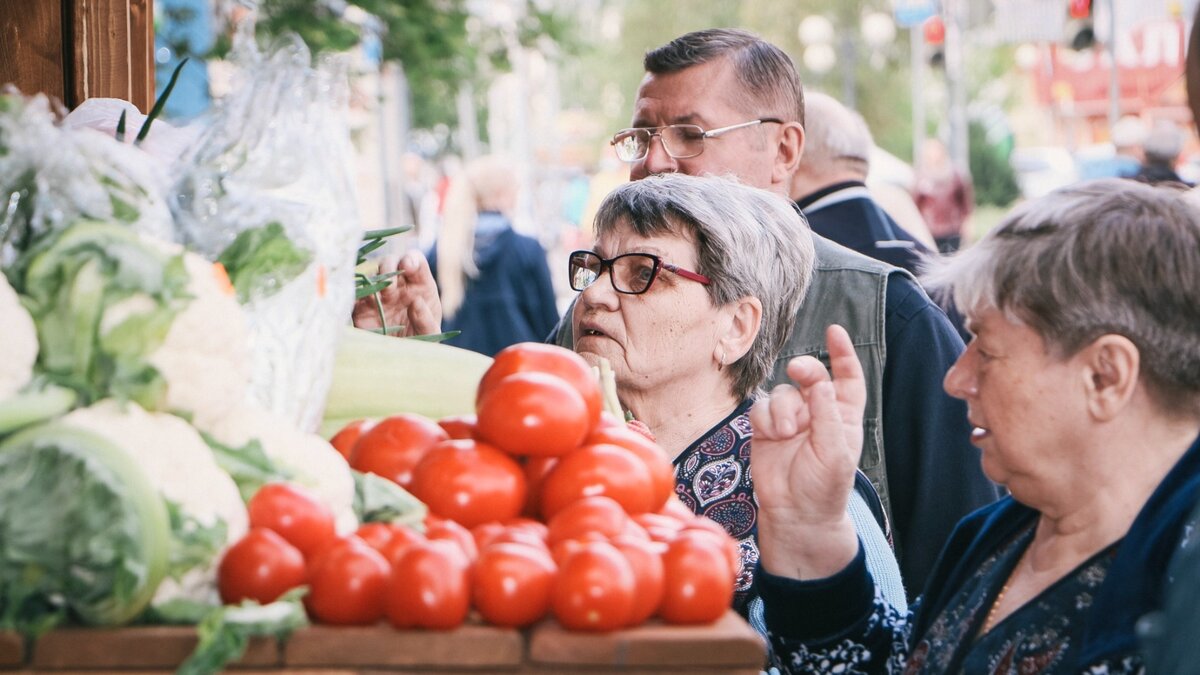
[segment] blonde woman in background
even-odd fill
[[[535,239],[515,232],[509,217],[516,205],[519,186],[516,168],[511,162],[496,156],[486,156],[471,162],[451,182],[445,200],[441,229],[429,258],[430,270],[436,280],[441,301],[444,331],[462,331],[447,343],[491,356],[504,347],[522,341],[543,341],[559,320],[545,251]]]

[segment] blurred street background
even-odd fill
[[[644,52],[688,31],[710,27],[747,28],[790,52],[808,88],[825,92],[864,115],[879,147],[871,167],[873,184],[912,193],[926,139],[940,139],[954,164],[972,177],[976,206],[967,227],[967,246],[1016,202],[1080,179],[1121,173],[1123,145],[1144,145],[1156,133],[1179,148],[1169,163],[1185,183],[1200,181],[1200,151],[1186,99],[1184,56],[1197,0],[747,0],[260,0],[155,0],[156,65],[160,90],[179,59],[191,57],[166,112],[177,123],[199,118],[229,88],[230,68],[225,59],[235,23],[251,18],[259,38],[268,42],[289,31],[299,34],[318,58],[339,54],[351,64],[351,131],[356,149],[360,210],[366,229],[410,225],[414,228],[399,246],[427,248],[435,239],[446,182],[468,160],[490,152],[513,157],[524,185],[516,219],[517,229],[537,237],[548,251],[555,283],[565,286],[564,251],[588,245],[590,215],[599,200],[628,174],[607,145],[613,132],[628,125]]]

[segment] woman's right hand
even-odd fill
[[[857,554],[858,540],[847,507],[863,442],[862,424],[866,394],[863,372],[847,332],[835,324],[827,329],[826,336],[833,378],[818,359],[806,355],[788,362],[787,374],[796,383],[776,386],[768,398],[757,401],[749,415],[753,429],[751,467],[759,509],[759,543],[761,562],[772,574],[804,580],[828,577],[844,568]]]
[[[442,308],[436,284],[426,259],[419,251],[412,250],[401,256],[386,256],[380,261],[379,274],[396,272],[388,286],[378,293],[388,326],[404,326],[404,331],[394,334],[402,337],[435,334],[441,331]],[[359,328],[378,329],[381,325],[378,308],[373,297],[369,296],[356,301],[353,312],[353,324]]]

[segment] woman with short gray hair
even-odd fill
[[[621,404],[649,427],[675,464],[677,496],[694,512],[717,521],[740,543],[741,561],[734,607],[748,615],[758,551],[757,510],[749,468],[751,441],[747,413],[791,331],[813,269],[813,244],[802,217],[784,197],[722,178],[666,174],[628,183],[614,190],[599,207],[595,221],[596,250],[571,253],[569,267],[572,288],[580,292],[572,317],[575,350],[594,365],[603,357],[612,365]],[[892,602],[905,602],[895,559],[862,494],[851,504],[852,516],[872,553],[872,567]],[[878,500],[864,476],[859,489]]]
[[[870,672],[1135,673],[1143,668],[1134,626],[1161,605],[1170,557],[1197,526],[1190,513],[1200,494],[1200,214],[1176,192],[1114,178],[1064,188],[1019,208],[979,242],[925,277],[928,285],[952,294],[974,337],[944,380],[947,393],[965,400],[986,475],[1009,489],[1012,495],[965,518],[947,544],[911,618],[877,600],[852,530],[840,514],[862,440],[846,430],[856,429],[863,396],[861,369],[843,331],[828,332],[833,378],[815,360],[794,360],[788,368],[798,387],[778,388],[751,413],[756,442],[752,464],[762,517],[761,587],[775,650],[798,673],[814,667]],[[839,626],[784,619],[798,606],[813,614],[847,617]]]

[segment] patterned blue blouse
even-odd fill
[[[676,495],[695,513],[709,518],[722,525],[739,544],[742,563],[735,586],[734,608],[745,617],[748,613],[747,605],[759,554],[756,541],[757,525],[757,506],[754,499],[749,467],[752,432],[748,414],[753,401],[745,400],[730,415],[707,434],[687,448],[675,461]]]
[[[757,542],[757,506],[750,471],[750,459],[752,431],[748,415],[754,401],[746,399],[728,416],[685,450],[675,461],[676,495],[695,513],[709,518],[720,524],[739,544],[741,567],[737,575],[733,608],[764,632],[761,624],[761,602],[751,603],[758,593],[754,586],[754,575],[759,558]],[[907,607],[897,561],[883,532],[878,525],[865,498],[856,491],[851,496],[849,511],[864,549],[866,565],[881,588],[884,598],[903,612]],[[864,476],[860,482],[871,489]]]

